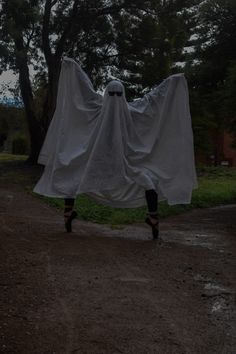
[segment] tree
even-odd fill
[[[151,86],[168,74],[176,61],[181,57],[182,50],[188,36],[187,32],[189,28],[188,15],[184,8],[190,6],[193,0],[167,0],[163,1],[145,0],[75,0],[71,1],[59,0],[3,0],[0,12],[1,25],[0,44],[0,55],[2,68],[10,67],[19,74],[20,87],[29,129],[31,143],[30,162],[35,163],[37,159],[45,134],[55,109],[58,80],[62,56],[68,55],[79,59],[97,87],[102,87],[111,73],[127,81],[133,90],[130,90],[130,97],[139,92],[146,86]],[[30,65],[35,69],[35,82],[32,83],[29,70]]]
[[[30,159],[33,161],[38,153],[43,137],[41,128],[34,109],[33,94],[29,74],[29,70],[28,66],[29,62],[29,52],[35,52],[35,49],[30,46],[31,41],[34,31],[34,26],[38,15],[35,10],[37,5],[37,1],[31,1],[30,4],[26,1],[14,0],[12,1],[3,1],[1,11],[1,21],[2,25],[1,32],[1,63],[5,68],[7,63],[12,68],[19,73],[19,81],[22,97],[24,104],[31,141],[31,154]]]
[[[234,89],[235,81],[235,71],[236,49],[234,43],[236,43],[236,4],[234,0],[207,0],[201,3],[195,9],[196,23],[195,34],[192,40],[192,44],[194,49],[189,55],[186,70],[191,88],[192,110],[195,124],[202,132],[207,129],[214,132],[216,145],[219,137],[225,129],[232,132],[235,125],[235,93]],[[217,164],[221,158],[220,151],[215,152]],[[203,150],[206,144],[202,145]]]
[[[189,38],[192,25],[192,16],[189,10],[196,1],[180,0],[174,0],[170,1],[152,1],[148,12],[140,14],[140,10],[132,11],[124,11],[116,16],[114,20],[114,24],[116,36],[117,63],[114,72],[119,78],[125,82],[129,89],[128,92],[129,97],[137,96],[145,88],[149,89],[160,82],[169,75],[179,70],[176,63],[183,60],[183,50],[187,43]]]
[[[235,137],[234,146],[236,146],[236,60],[232,61],[227,71],[226,80],[225,79],[224,101],[224,114],[226,118],[227,124],[226,128],[231,132],[233,133]]]

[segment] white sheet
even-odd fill
[[[40,154],[38,162],[45,165],[44,173],[34,189],[36,193],[54,197],[75,197],[82,193],[88,194],[99,202],[116,207],[137,207],[145,204],[145,190],[154,189],[158,192],[160,201],[166,199],[169,205],[191,203],[192,189],[197,187],[197,183],[194,160],[192,127],[189,106],[187,84],[183,74],[172,75],[142,98],[130,103],[126,101],[124,86],[118,81],[112,81],[107,85],[104,96],[96,93],[88,77],[79,64],[70,58],[63,58],[58,89],[57,106]],[[122,92],[121,97],[116,94],[110,96],[108,92]]]

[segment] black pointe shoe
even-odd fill
[[[150,217],[147,217],[145,220],[145,221],[152,229],[152,230],[153,239],[158,239],[159,237],[159,222],[158,218],[156,218],[154,219],[156,220],[154,224],[150,219]]]
[[[67,218],[65,222],[65,228],[68,233],[72,232],[72,223],[73,219],[77,217],[77,213],[76,211],[72,211],[72,213],[68,216],[65,215],[66,219]]]

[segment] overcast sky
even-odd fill
[[[13,74],[13,73],[11,70],[3,72],[0,76],[0,90],[1,92],[4,86],[9,85],[10,87],[14,87],[17,80],[17,76]],[[12,94],[6,91],[5,94],[0,93],[0,97],[3,97],[5,95],[11,97],[12,97]]]

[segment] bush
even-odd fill
[[[14,138],[13,137],[12,144],[12,154],[19,155],[23,155],[27,154],[28,150],[28,142],[26,137],[22,135],[19,135]]]

